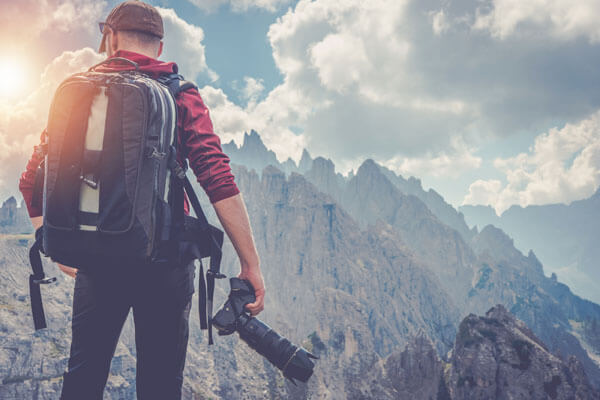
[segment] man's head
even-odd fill
[[[156,9],[152,6],[137,0],[128,0],[116,6],[111,12],[104,23],[100,23],[101,30],[103,35],[99,51],[106,52],[109,57],[113,55],[117,50],[129,50],[155,58],[161,55],[163,44],[162,39],[164,35],[162,18]]]

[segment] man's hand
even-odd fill
[[[256,302],[246,305],[247,309],[254,317],[264,309],[264,302],[265,290],[264,283],[260,268],[260,260],[255,246],[252,232],[246,208],[241,193],[213,203],[213,206],[222,225],[230,239],[240,259],[241,267],[241,271],[237,278],[249,280],[255,290]]]
[[[61,271],[73,278],[76,278],[77,270],[76,268],[72,268],[61,264],[57,263],[59,268],[61,269]]]
[[[259,314],[264,308],[264,302],[265,290],[264,281],[259,267],[243,270],[241,271],[237,278],[248,280],[252,285],[255,291],[256,302],[252,303],[246,305],[246,309],[250,312],[253,317]]]

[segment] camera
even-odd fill
[[[295,384],[294,378],[306,383],[313,372],[314,364],[312,360],[318,358],[302,347],[293,344],[257,318],[253,317],[244,309],[245,305],[255,301],[254,289],[249,281],[236,278],[230,278],[231,290],[227,301],[211,320],[219,335],[230,335],[237,331],[241,338],[253,349],[266,358],[274,365],[282,371],[284,376],[289,379]]]

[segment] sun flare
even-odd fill
[[[25,65],[20,60],[12,59],[0,59],[0,98],[13,98],[22,93],[25,86]]]

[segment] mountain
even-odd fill
[[[260,176],[254,171],[235,165],[235,176],[245,198],[269,291],[266,302],[268,310],[261,318],[293,341],[330,350],[338,370],[318,369],[305,391],[309,394],[328,393],[335,399],[344,393],[335,391],[353,383],[339,370],[351,374],[358,364],[366,367],[404,344],[419,331],[435,338],[438,351],[445,353],[452,346],[460,311],[452,305],[440,284],[404,246],[395,233],[387,224],[378,224],[363,232],[349,214],[297,173],[287,178],[283,172],[273,167],[266,167]],[[0,349],[2,364],[0,398],[27,397],[36,392],[38,398],[54,398],[60,387],[60,376],[68,356],[69,322],[72,282],[60,275],[60,284],[42,288],[50,329],[32,335],[27,292],[28,273],[27,246],[32,238],[3,237],[0,243],[0,267],[7,279],[0,280],[0,328],[3,332]],[[282,380],[281,374],[234,336],[218,338],[215,348],[208,348],[198,328],[196,318],[191,318],[192,324],[186,375],[185,391],[190,396],[226,398],[262,398],[266,389],[275,397],[304,396]],[[113,365],[108,388],[108,399],[133,396],[133,356],[136,342],[129,321],[122,335],[117,360]],[[236,274],[240,267],[231,243],[226,241],[223,269],[228,275]],[[225,285],[220,284],[215,303],[219,304],[226,299]],[[204,207],[210,219],[217,223],[214,213],[204,199]],[[55,266],[48,265],[48,275],[59,274]],[[333,349],[344,348],[344,357],[338,358]],[[359,344],[369,342],[369,348]]]
[[[296,387],[283,379],[280,373],[235,336],[217,337],[215,346],[207,346],[196,317],[192,317],[183,398],[343,399],[348,398],[467,398],[466,384],[478,391],[479,377],[470,379],[468,361],[481,354],[489,362],[487,371],[505,369],[501,359],[489,359],[489,354],[512,354],[510,348],[498,347],[504,343],[468,346],[464,343],[464,317],[470,321],[500,303],[506,310],[484,318],[500,320],[508,331],[498,331],[495,337],[506,337],[515,332],[514,324],[501,314],[507,310],[525,323],[546,351],[529,355],[540,360],[531,371],[521,372],[540,379],[530,393],[541,394],[544,382],[548,382],[550,393],[585,394],[588,379],[592,387],[600,387],[600,306],[573,295],[567,286],[544,275],[542,265],[533,252],[523,255],[508,235],[498,228],[488,227],[478,231],[461,228],[459,212],[449,210],[441,197],[430,196],[432,210],[415,184],[411,193],[371,159],[346,178],[340,176],[331,161],[318,157],[313,160],[306,151],[305,163],[311,162],[304,174],[293,171],[287,173],[278,165],[268,165],[257,171],[260,160],[248,160],[252,167],[231,163],[235,178],[245,200],[267,287],[265,311],[258,317],[292,341],[303,345],[320,356],[310,383]],[[28,299],[28,247],[32,236],[7,234],[0,236],[0,327],[0,398],[55,398],[68,353],[72,282],[48,262],[48,275],[59,274],[59,283],[42,288],[50,329],[33,334]],[[121,337],[105,398],[133,398],[135,389],[135,343],[132,324],[128,321]],[[231,276],[239,273],[239,261],[230,240],[224,240],[223,272]],[[219,227],[219,222],[205,195],[198,190],[208,219]],[[218,282],[215,304],[221,304],[227,297],[226,283]],[[486,337],[475,319],[468,337]],[[556,372],[562,383],[546,373],[566,367],[570,374]],[[256,145],[255,157],[266,157],[263,147]]]
[[[600,270],[598,261],[600,257],[600,248],[597,244],[600,232],[600,188],[594,195],[587,199],[573,202],[569,205],[557,204],[524,207],[512,206],[498,217],[490,206],[464,206],[460,207],[470,225],[482,228],[490,223],[502,229],[514,238],[515,246],[523,252],[533,249],[549,272],[556,273],[559,280],[566,283],[577,293],[595,302],[600,302]]]
[[[407,179],[397,174],[385,167],[379,166],[382,172],[400,191],[406,195],[413,195],[420,199],[439,220],[461,234],[465,240],[469,240],[477,233],[477,229],[469,229],[465,221],[464,215],[456,210],[448,203],[444,200],[442,196],[433,189],[426,191],[423,188],[420,180],[414,177]]]
[[[3,202],[0,208],[0,233],[25,233],[30,232],[32,228],[29,219],[24,203],[22,201],[19,208],[17,205],[17,200],[12,196]]]
[[[469,315],[461,322],[454,346],[448,360],[444,361],[438,357],[430,340],[425,335],[418,336],[401,351],[395,352],[378,363],[363,380],[360,393],[353,398],[401,399],[475,400],[524,398],[529,399],[600,399],[600,393],[591,386],[580,363],[574,357],[564,360],[551,352],[527,327],[523,322],[518,320],[501,305],[496,305],[483,316]]]
[[[339,199],[342,206],[364,226],[382,221],[390,225],[411,252],[437,277],[455,305],[463,312],[481,313],[496,304],[503,304],[529,325],[540,338],[549,344],[551,349],[567,356],[574,355],[580,359],[595,385],[600,384],[600,349],[597,339],[600,331],[593,321],[600,320],[600,306],[573,295],[568,287],[544,275],[542,265],[533,252],[523,255],[514,245],[513,240],[500,229],[488,226],[479,233],[475,229],[465,235],[446,224],[417,196],[403,193],[399,187],[388,178],[389,174],[372,160],[366,160],[359,168],[355,176],[344,184],[326,185],[327,179],[313,180],[320,190],[326,191],[333,187],[332,197]],[[306,177],[321,176],[325,170],[330,180],[334,175],[330,167],[324,169],[313,162],[313,168],[322,172],[309,171]]]

